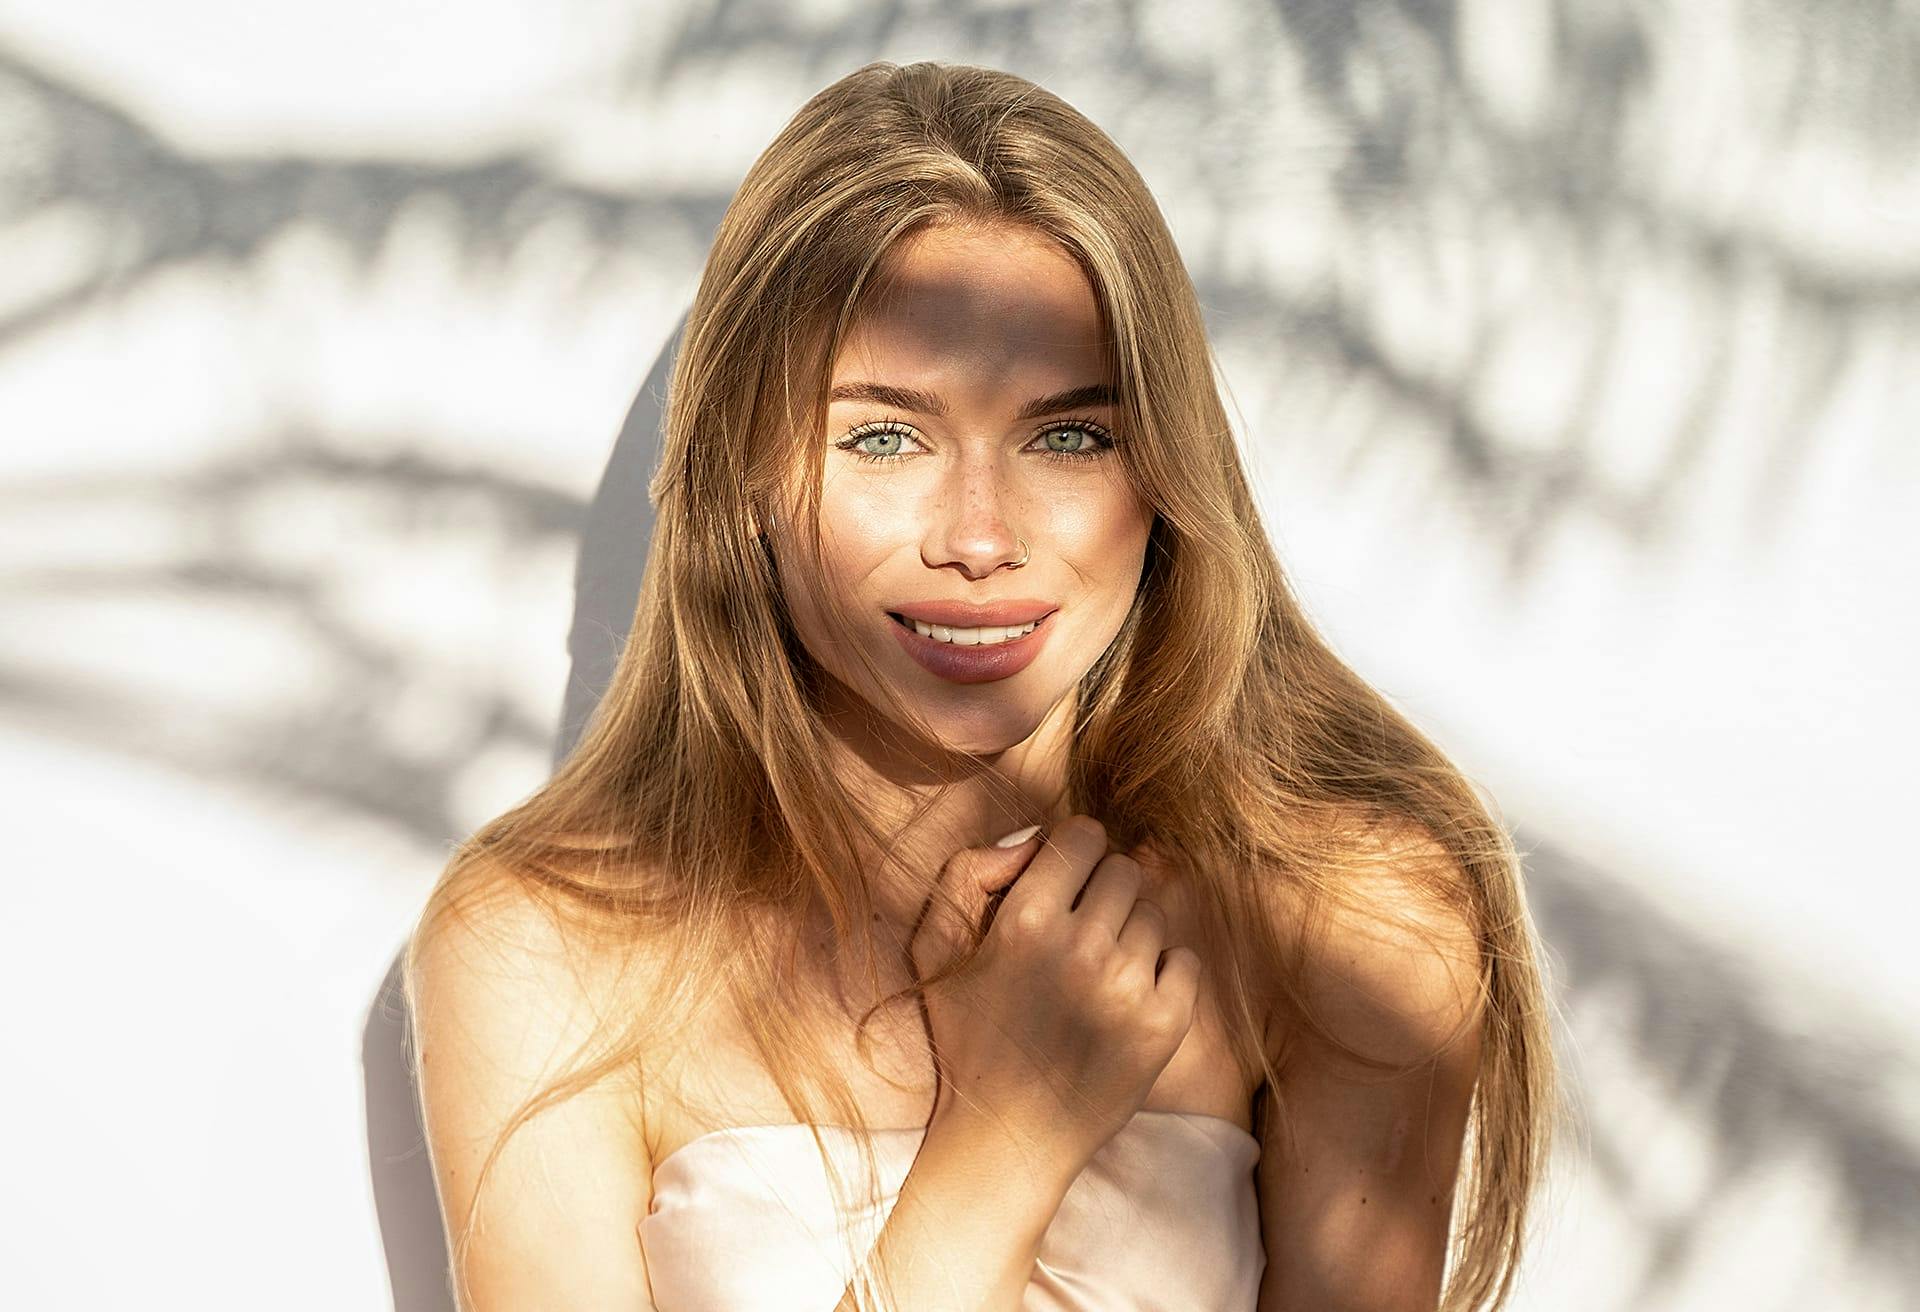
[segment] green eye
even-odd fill
[[[1046,448],[1038,453],[1047,459],[1073,461],[1096,459],[1115,448],[1116,441],[1106,429],[1090,420],[1074,419],[1054,423],[1039,431],[1035,438],[1044,441]],[[912,436],[911,428],[899,421],[883,420],[858,426],[834,446],[864,461],[884,461],[900,459],[899,442]],[[867,442],[884,442],[893,440],[892,448],[878,451],[863,449]],[[1055,445],[1056,438],[1064,437],[1066,443],[1074,443],[1078,434],[1078,445]]]
[[[866,456],[870,458],[880,458],[898,454],[900,444],[905,435],[897,430],[888,429],[869,432],[861,436],[855,443],[856,448],[867,442],[877,441],[884,442],[890,439],[893,444],[891,449],[881,451],[865,450],[856,450],[855,454]]]
[[[1092,437],[1090,431],[1076,426],[1065,426],[1049,430],[1043,435],[1051,448],[1054,437],[1061,434],[1078,434],[1084,439]],[[1079,454],[1085,447],[1076,447],[1065,451],[1055,449],[1055,454]]]

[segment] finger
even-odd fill
[[[1190,1013],[1197,999],[1202,971],[1201,957],[1191,948],[1184,945],[1173,945],[1164,949],[1156,982],[1156,991],[1167,998],[1169,1003]]]
[[[931,918],[944,940],[964,926],[976,926],[984,934],[1004,894],[1018,879],[1041,845],[1045,833],[1036,830],[1011,848],[990,844],[959,849],[946,862],[934,900],[941,908]]]
[[[1117,948],[1124,953],[1146,957],[1150,960],[1157,960],[1166,943],[1168,924],[1166,914],[1157,903],[1147,898],[1137,898],[1116,937]]]
[[[978,921],[978,933],[983,939],[990,930],[995,917],[1012,885],[1010,885],[988,893],[983,911]]]
[[[1096,865],[1081,894],[1078,906],[1071,910],[1075,923],[1099,928],[1109,940],[1117,940],[1132,914],[1137,911],[1144,875],[1138,863],[1123,854],[1114,853],[1103,857]],[[1145,903],[1156,912],[1160,909],[1151,903]]]
[[[1108,840],[1104,824],[1090,816],[1078,813],[1055,826],[1003,902],[1002,911],[1030,904],[1047,908],[1053,915],[1065,915],[1098,861],[1107,854]]]
[[[1045,834],[1035,825],[1031,834],[1011,847],[1001,847],[996,844],[959,849],[948,859],[942,881],[968,909],[976,909],[989,897],[1003,894],[1020,878],[1035,854],[1041,850]]]

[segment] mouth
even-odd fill
[[[888,612],[892,629],[903,651],[926,671],[952,684],[983,684],[1013,677],[1033,663],[1051,635],[1054,611],[1027,625],[955,630],[949,626],[916,623],[898,612]]]
[[[898,626],[927,640],[962,648],[978,646],[990,647],[1020,640],[1046,624],[1056,612],[1050,611],[1033,621],[1019,625],[989,625],[972,628],[915,620],[901,613],[889,611],[888,616]]]

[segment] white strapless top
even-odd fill
[[[1102,1146],[1070,1188],[1043,1239],[1024,1303],[1025,1312],[1253,1312],[1265,1263],[1253,1172],[1261,1151],[1256,1137],[1224,1118],[1201,1113],[1142,1111]],[[878,1200],[849,1214],[837,1204],[809,1126],[788,1124],[723,1128],[695,1138],[655,1164],[651,1209],[638,1228],[658,1312],[832,1312],[850,1279],[850,1253],[867,1254],[894,1204],[925,1133],[919,1126],[874,1130]],[[865,1177],[859,1148],[847,1126],[819,1126],[821,1137],[841,1174],[840,1190],[852,1194]]]

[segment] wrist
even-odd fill
[[[945,1089],[929,1126],[923,1154],[930,1149],[958,1157],[988,1185],[1030,1191],[1037,1201],[1050,1201],[1055,1207],[1085,1166],[1085,1160],[1058,1132],[1037,1130],[1025,1120],[961,1101]]]

